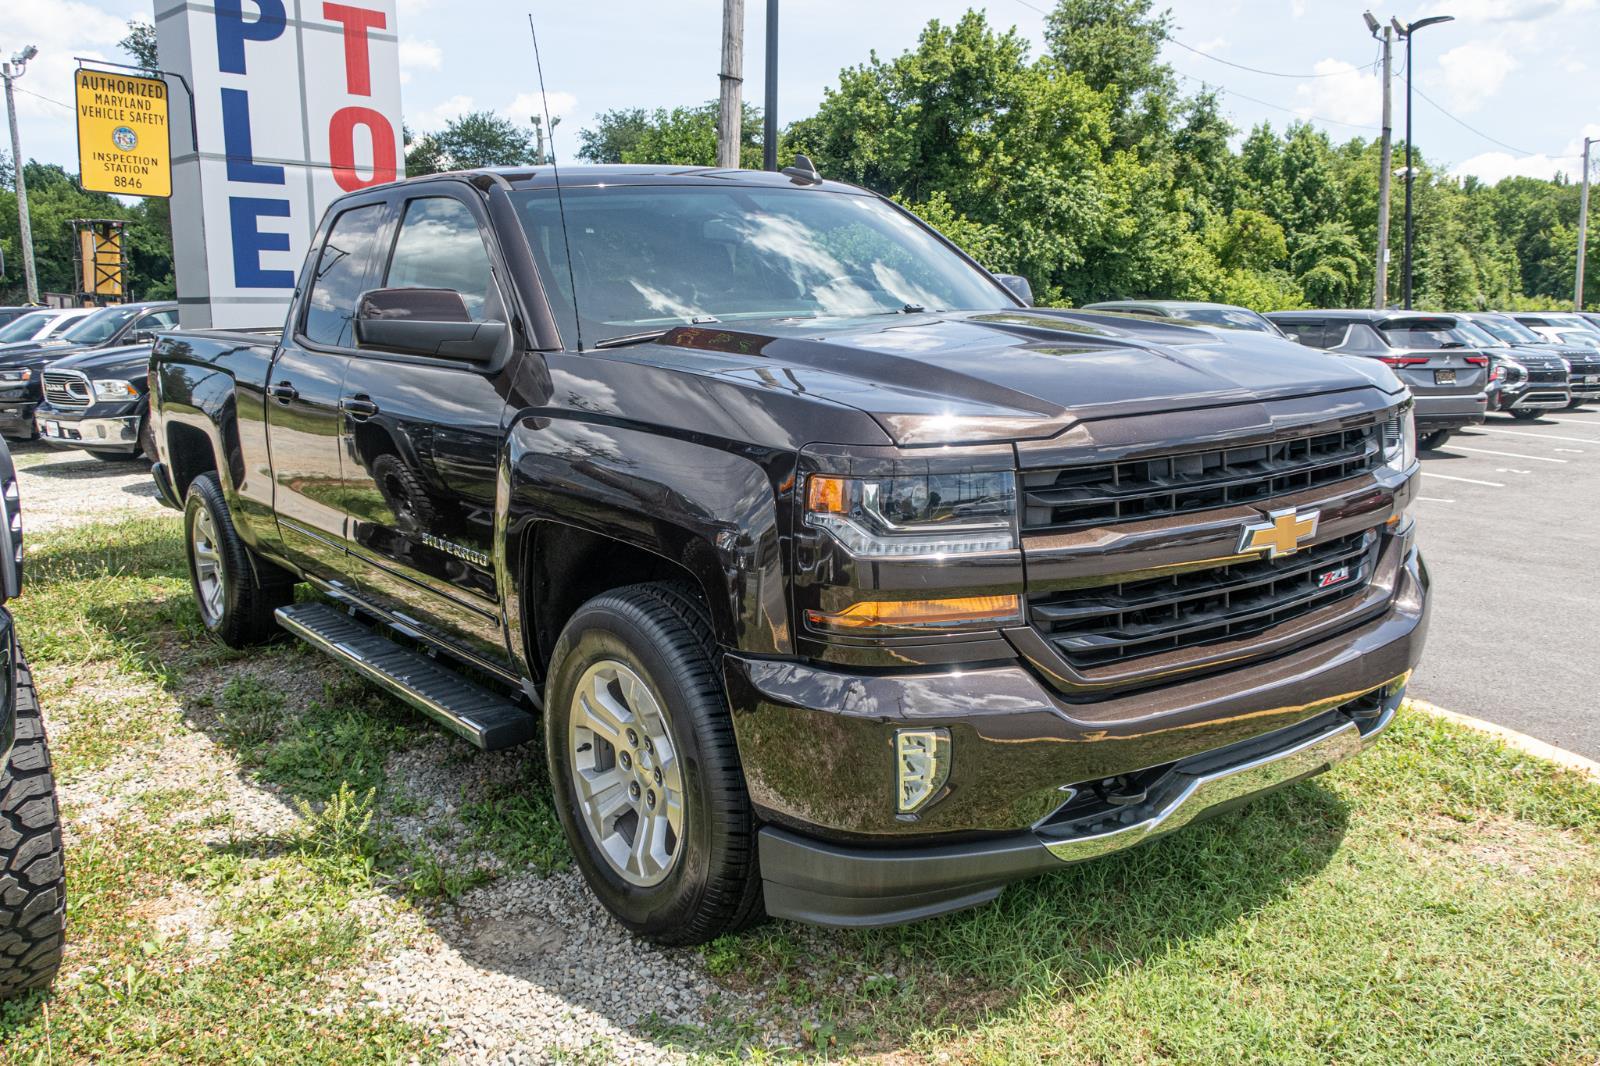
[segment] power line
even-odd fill
[[[1179,72],[1179,79],[1186,81],[1198,81],[1202,88],[1210,88],[1218,92],[1292,115],[1304,121],[1311,121],[1366,130],[1380,130],[1380,127],[1367,124],[1352,123],[1345,121],[1332,119],[1310,114],[1238,92],[1225,86],[1211,84]]]
[[[1349,74],[1371,71],[1376,65],[1375,61],[1361,66],[1353,66],[1342,70],[1311,73],[1290,73],[1266,70],[1231,61],[1186,44],[1172,37],[1167,37],[1166,41],[1192,53],[1230,67],[1258,74],[1280,78],[1297,79],[1312,79],[1341,76]]]
[[[1483,139],[1521,156],[1544,155],[1546,154],[1530,152],[1507,143],[1487,134],[1454,115],[1429,97],[1422,89],[1413,87],[1413,91],[1439,112],[1463,128]],[[1546,158],[1557,159],[1576,158],[1571,155],[1546,155]]]
[[[69,110],[75,110],[72,105],[18,86],[13,86],[16,92],[31,96],[56,105]]]

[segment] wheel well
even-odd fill
[[[704,584],[688,568],[662,555],[598,534],[555,523],[542,523],[529,539],[521,587],[524,593],[522,607],[526,648],[530,663],[536,665],[541,676],[546,674],[551,652],[564,626],[582,604],[606,591],[644,582],[677,581],[689,584],[705,598]]]
[[[172,484],[178,496],[181,500],[193,479],[201,474],[217,471],[216,457],[210,440],[204,432],[194,427],[179,423],[167,426],[168,446]]]

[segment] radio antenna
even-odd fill
[[[572,296],[577,345],[579,351],[584,351],[581,329],[581,318],[578,313],[577,291],[560,178],[554,141],[554,128],[551,118],[542,70],[542,64],[533,16],[530,10],[528,18],[534,51],[546,132],[548,137],[549,149],[548,155],[553,174],[563,241]]]

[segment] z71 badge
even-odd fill
[[[1325,589],[1347,582],[1351,576],[1350,568],[1346,565],[1328,571],[1321,574],[1318,579],[1318,589]]]

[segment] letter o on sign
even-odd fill
[[[329,125],[330,155],[334,178],[339,187],[347,192],[396,180],[397,174],[394,131],[384,115],[374,109],[358,106],[348,106],[334,113]],[[365,126],[370,134],[373,155],[371,175],[364,179],[356,170],[354,135],[357,126]]]

